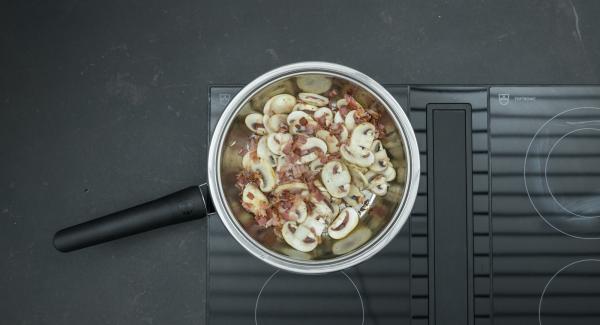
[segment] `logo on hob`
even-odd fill
[[[500,105],[505,106],[509,104],[510,99],[510,95],[508,94],[498,94],[498,98]]]
[[[219,96],[219,101],[221,105],[227,105],[231,99],[231,94],[225,93],[220,93]]]

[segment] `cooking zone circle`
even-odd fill
[[[600,239],[600,108],[592,107],[581,107],[567,110],[556,115],[547,121],[537,130],[528,147],[524,164],[524,183],[529,200],[539,216],[549,225],[563,234],[580,239]]]
[[[538,321],[540,325],[557,324],[573,324],[583,325],[600,323],[600,315],[597,310],[600,305],[600,260],[596,259],[586,259],[573,262],[563,267],[554,274],[546,284],[541,295],[538,305]]]
[[[277,270],[268,277],[259,292],[255,303],[254,318],[256,325],[275,324],[281,324],[286,321],[295,320],[301,317],[306,324],[330,324],[330,319],[344,319],[346,324],[364,324],[365,316],[363,299],[357,286],[348,274],[343,271],[336,272],[323,275],[305,276]],[[301,276],[303,281],[293,281]],[[310,306],[308,312],[305,306]]]

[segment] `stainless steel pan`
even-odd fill
[[[216,212],[230,233],[245,249],[258,258],[278,268],[294,272],[316,274],[336,271],[361,263],[375,254],[388,244],[406,223],[416,197],[420,172],[419,153],[414,132],[407,117],[389,92],[371,78],[355,70],[341,65],[322,62],[301,62],[280,67],[258,77],[241,90],[230,102],[220,119],[213,134],[208,155],[208,184],[188,188],[159,199],[138,206],[58,231],[54,239],[54,245],[59,250],[65,252],[74,250],[168,225],[201,218],[212,212]],[[260,111],[268,98],[278,93],[299,93],[295,78],[301,75],[324,75],[331,79],[334,89],[351,89],[360,100],[368,102],[383,115],[381,119],[386,128],[385,136],[382,140],[394,165],[398,170],[396,179],[391,182],[387,195],[369,200],[369,210],[362,216],[358,227],[346,238],[336,241],[328,241],[310,253],[295,251],[276,236],[271,228],[264,228],[257,225],[252,216],[241,207],[239,192],[235,185],[236,175],[241,169],[239,146],[247,142],[251,133],[244,125],[244,117],[253,111]]]

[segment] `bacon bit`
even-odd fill
[[[334,160],[338,160],[341,159],[341,154],[338,152],[329,154],[325,157],[320,159],[321,163],[326,164],[326,163]]]
[[[319,125],[323,126],[324,128],[326,125],[326,116],[324,115],[321,116],[315,119]]]
[[[309,137],[307,137],[303,135],[295,135],[293,138],[294,142],[294,146],[298,147],[306,143],[308,138]]]
[[[295,179],[300,178],[304,173],[304,172],[308,170],[308,168],[303,164],[299,164],[301,165],[294,165],[291,170],[292,170],[292,174]]]
[[[243,190],[246,185],[250,183],[252,183],[258,185],[260,182],[261,176],[259,172],[254,172],[246,170],[242,170],[236,177],[236,183],[235,185],[238,189]]]
[[[353,109],[357,109],[362,106],[354,99],[354,97],[349,94],[347,94],[343,97],[346,99],[348,108]]]
[[[339,108],[339,112],[342,117],[345,118],[347,114],[348,114],[350,110],[347,106],[342,106],[344,107]]]
[[[321,191],[315,186],[313,182],[309,183],[308,182],[309,191],[311,196],[317,201],[324,201],[325,199],[325,197]]]
[[[326,96],[330,99],[330,100],[338,95],[338,93],[336,89],[332,89],[332,90],[328,92]]]
[[[378,123],[376,124],[375,124],[377,131],[376,138],[380,138],[384,136],[385,134],[385,127],[382,123]]]
[[[292,142],[288,142],[282,149],[282,151],[285,155],[289,155],[292,151],[293,147],[293,143]]]
[[[310,171],[310,170],[303,173],[302,178],[304,181],[304,183],[312,183],[316,179],[319,174],[319,172],[315,171]]]
[[[335,135],[339,135],[343,130],[343,124],[341,123],[334,123],[330,125],[329,130],[330,134]]]
[[[369,109],[367,112],[375,122],[376,119],[378,122],[379,118],[380,120],[381,114],[373,109]]]
[[[267,228],[267,222],[269,221],[266,217],[262,216],[255,216],[255,219],[258,225],[263,227]]]

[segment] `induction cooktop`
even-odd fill
[[[418,196],[408,223],[392,242],[371,260],[344,271],[320,276],[297,275],[277,270],[251,256],[227,232],[218,217],[210,217],[208,230],[207,324],[370,324],[374,325],[393,324],[437,325],[454,324],[482,325],[527,324],[559,325],[600,324],[600,86],[417,86],[387,85],[388,89],[409,116],[419,144],[421,160],[421,178]],[[224,108],[241,86],[217,86],[209,88],[211,132]]]

